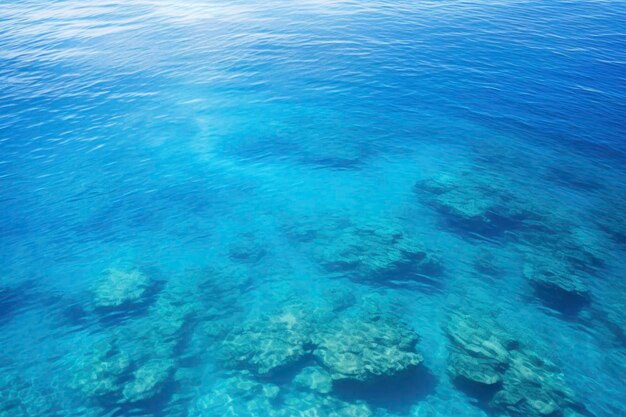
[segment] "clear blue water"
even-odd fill
[[[613,417],[626,415],[626,48],[626,3],[619,1],[352,1],[72,0],[15,0],[0,5],[0,417],[47,416],[329,416],[488,416]]]

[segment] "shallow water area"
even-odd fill
[[[0,416],[319,417],[412,416],[609,417],[626,415],[626,221],[626,51],[626,4],[618,1],[479,1],[369,2],[304,0],[224,3],[210,0],[56,1],[18,0],[0,6]]]

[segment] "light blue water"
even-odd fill
[[[626,3],[619,1],[278,1],[220,2],[209,0],[59,1],[15,0],[0,5],[0,417],[45,416],[318,416],[322,417],[415,416],[617,417],[626,415],[626,104]]]

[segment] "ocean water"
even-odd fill
[[[618,0],[347,1],[81,0],[18,0],[0,2],[0,416],[317,417],[415,416],[614,417],[626,415],[626,5]]]

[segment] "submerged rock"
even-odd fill
[[[114,395],[120,393],[124,379],[131,369],[131,358],[124,352],[120,350],[116,340],[112,339],[97,342],[82,358],[76,365],[76,368],[71,386],[77,389],[88,397],[95,398]]]
[[[608,196],[600,206],[594,209],[594,213],[593,220],[603,232],[607,234],[614,242],[622,245],[626,245],[626,221],[624,221],[624,214],[626,211],[626,199],[623,194],[616,196]]]
[[[362,401],[353,401],[347,402],[328,395],[321,395],[318,393],[306,393],[286,398],[284,404],[278,409],[274,415],[284,417],[310,417],[314,416],[325,417],[370,417],[375,414],[370,407]]]
[[[439,275],[442,270],[441,262],[437,255],[426,249],[418,242],[408,237],[406,233],[400,228],[383,223],[358,225],[348,224],[339,224],[327,231],[319,231],[316,235],[316,239],[313,253],[316,261],[328,272],[344,274],[357,281],[388,284],[417,279],[421,275]]]
[[[131,404],[135,406],[139,403],[157,398],[172,379],[179,360],[179,349],[186,340],[185,332],[198,316],[205,311],[202,304],[197,297],[200,292],[197,280],[192,283],[172,280],[143,314],[135,316],[117,325],[105,329],[104,338],[78,358],[75,373],[75,377],[70,386],[83,394],[87,398],[105,404]],[[143,289],[145,278],[138,278],[133,282]],[[116,279],[108,278],[114,283]],[[132,290],[133,294],[141,292]]]
[[[602,216],[602,218],[596,221],[599,223],[599,227],[613,239],[617,243],[622,245],[626,245],[626,223],[623,217],[624,210],[612,216]]]
[[[469,316],[459,315],[448,323],[446,331],[452,343],[452,347],[449,357],[448,369],[454,379],[459,381],[485,385],[492,385],[502,382],[501,374],[509,360],[509,354],[508,347],[513,343],[493,324],[478,323]]]
[[[123,388],[123,396],[126,401],[133,403],[149,399],[154,397],[160,392],[162,388],[168,380],[174,368],[174,361],[170,359],[159,359],[149,361],[138,368],[133,374],[132,380]]]
[[[149,277],[143,273],[137,270],[125,271],[113,268],[108,270],[95,284],[93,288],[94,300],[95,307],[100,308],[116,308],[125,305],[138,302],[146,295],[151,284]]]
[[[268,383],[260,383],[255,381],[245,374],[222,379],[207,395],[201,396],[192,408],[189,417],[229,416],[233,417],[248,416],[252,417],[257,416],[274,416],[274,411],[273,400],[278,396],[280,389],[276,385]]]
[[[600,232],[586,227],[572,227],[568,229],[567,234],[563,234],[558,245],[563,251],[569,261],[576,267],[590,272],[606,265],[607,259],[607,255],[610,251],[610,244]]]
[[[590,298],[590,291],[581,274],[562,260],[557,258],[535,257],[528,258],[523,270],[524,275],[529,281],[541,297],[545,299],[550,303],[562,309],[567,307],[578,308],[588,302]]]
[[[360,321],[348,318],[335,321],[317,335],[314,340],[316,347],[313,353],[317,359],[330,373],[332,380],[350,379],[360,381],[365,381],[381,376],[392,376],[416,367],[422,363],[423,359],[415,350],[419,337],[411,330],[402,324],[389,321]]]
[[[574,269],[588,273],[593,273],[599,268],[604,266],[606,262],[606,255],[609,251],[606,240],[596,231],[574,226],[566,222],[556,219],[552,216],[541,223],[541,228],[530,228],[521,232],[517,235],[522,251],[528,251],[528,247],[533,248],[533,255],[540,257],[558,258],[560,262],[564,262],[570,265]]]
[[[176,362],[174,355],[174,342],[164,340],[155,327],[148,327],[144,330],[132,334],[136,337],[128,340],[128,329],[112,335],[107,339],[97,343],[79,359],[74,373],[75,377],[70,386],[79,391],[87,398],[106,402],[129,403],[135,403],[151,399],[159,395],[162,389],[171,378]]]
[[[25,375],[23,364],[16,362],[14,358],[5,357],[5,354],[0,354],[0,417],[21,417],[44,416],[56,415],[59,404],[58,399],[50,394],[49,385],[50,381],[46,380],[34,380],[29,376]],[[95,413],[86,412],[84,417],[94,417]]]
[[[419,367],[424,360],[415,348],[420,338],[414,331],[400,321],[377,314],[370,314],[363,309],[350,310],[339,316],[332,313],[332,308],[318,310],[298,304],[279,309],[276,313],[252,320],[233,332],[222,344],[222,353],[227,367],[241,370],[250,374],[261,381],[276,380],[294,375],[294,383],[304,391],[324,394],[333,392],[335,382],[376,382],[406,375]]]
[[[345,403],[336,405],[332,405],[331,411],[329,412],[328,417],[370,417],[374,414],[370,408],[365,404],[361,402],[355,403]]]
[[[236,239],[234,243],[230,245],[228,254],[231,259],[236,262],[253,264],[258,262],[265,257],[268,251],[267,247],[263,243],[258,241],[253,234],[243,234]]]
[[[523,230],[516,234],[516,246],[524,256],[523,276],[533,287],[537,296],[548,306],[563,313],[574,314],[592,301],[590,285],[606,264],[606,257],[609,252],[607,239],[598,231],[572,224],[551,214],[545,217],[539,226]]]
[[[542,358],[506,333],[496,322],[488,318],[480,321],[463,314],[455,314],[445,330],[451,342],[448,369],[457,384],[469,394],[477,397],[486,408],[502,415],[517,417],[555,416],[584,410],[584,406],[577,402],[573,393],[566,385],[562,374],[557,367],[546,359]]]
[[[495,277],[499,276],[504,269],[502,265],[492,252],[483,250],[474,258],[473,266],[476,271],[482,275],[486,275],[488,276]]]
[[[560,371],[550,362],[525,349],[511,351],[508,367],[503,376],[502,389],[495,393],[490,402],[491,407],[512,416],[551,416],[569,410],[573,411],[571,407],[581,408],[574,399],[574,394],[566,385]]]
[[[422,200],[446,217],[452,222],[470,231],[482,233],[507,231],[520,226],[524,221],[541,217],[530,203],[519,198],[513,191],[516,187],[512,184],[503,184],[501,178],[474,173],[470,171],[463,171],[455,174],[442,173],[418,182],[415,186],[415,190]]]
[[[448,368],[453,377],[458,380],[463,379],[468,382],[473,383],[480,384],[488,386],[500,383],[502,380],[500,373],[500,369],[503,364],[492,358],[479,358],[470,356],[457,352],[451,352],[449,356],[449,364]]]
[[[329,393],[332,389],[332,379],[330,374],[322,368],[317,366],[311,366],[303,369],[300,372],[294,379],[295,385],[301,388],[317,392],[323,394]]]
[[[249,374],[243,372],[219,380],[211,389],[210,393],[201,396],[190,409],[187,417],[207,417],[220,416],[243,417],[307,417],[311,416],[328,417],[371,417],[373,413],[369,406],[360,401],[352,402],[345,402],[315,391],[303,392],[292,392],[284,396],[280,388],[275,384],[257,381]]]
[[[303,358],[307,352],[310,341],[310,323],[303,311],[292,308],[282,310],[275,314],[251,321],[235,331],[223,344],[222,349],[228,361],[238,367],[252,372],[260,376],[269,376],[296,363]]]

